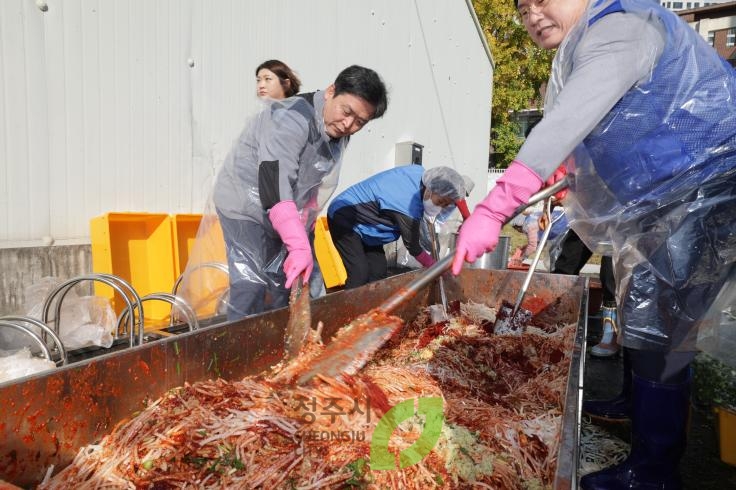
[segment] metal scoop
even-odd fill
[[[433,324],[449,320],[448,319],[447,310],[447,299],[445,291],[443,278],[440,274],[438,278],[439,300],[441,302],[430,306],[430,316]],[[436,217],[432,219],[425,219],[431,240],[432,254],[435,261],[439,260],[439,242],[436,231],[435,224]]]
[[[532,315],[530,311],[520,307],[529,285],[551,230],[551,204],[552,198],[548,198],[545,204],[545,213],[547,217],[548,225],[545,229],[528,272],[518,294],[514,306],[504,300],[498,312],[496,320],[493,329],[495,334],[508,334],[521,335],[527,324],[531,321]]]
[[[309,293],[309,288],[302,285],[302,277],[300,276],[295,281],[291,289],[289,304],[289,317],[285,337],[285,348],[287,361],[295,358],[304,344],[311,325],[311,311]]]
[[[305,384],[318,375],[334,377],[344,373],[350,375],[357,373],[367,362],[403,325],[403,321],[399,318],[390,315],[396,308],[409,299],[450,268],[455,254],[448,254],[423,272],[404,288],[398,290],[378,307],[358,317],[342,330],[334,340],[317,356],[306,365],[297,378],[297,384]],[[526,204],[519,206],[506,222],[510,220],[528,207],[545,199],[566,188],[568,182],[564,179],[533,195]]]

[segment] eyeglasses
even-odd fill
[[[518,7],[518,13],[522,19],[526,18],[531,12],[533,10],[537,12],[540,12],[546,8],[553,0],[526,0],[526,3]]]

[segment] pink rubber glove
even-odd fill
[[[425,251],[423,251],[415,257],[418,262],[424,267],[429,267],[435,263],[436,262],[432,257],[432,256]]]
[[[288,254],[284,262],[283,269],[286,275],[285,287],[290,288],[293,282],[300,274],[304,273],[303,283],[307,284],[314,266],[311,248],[307,234],[296,207],[294,201],[288,200],[279,202],[270,209],[269,217],[274,229],[279,235],[287,249]]]
[[[553,173],[545,182],[545,186],[550,186],[561,180],[566,177],[567,173],[567,168],[563,162]],[[562,201],[567,194],[568,189],[563,189],[554,195],[554,200],[558,202]]]
[[[494,249],[498,242],[500,231],[507,218],[511,216],[518,206],[527,203],[532,194],[539,190],[544,182],[539,176],[520,161],[514,161],[508,168],[485,199],[477,205],[469,218],[461,226],[452,267],[452,273],[456,275],[460,272],[464,261],[472,262],[485,253]]]

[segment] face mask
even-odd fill
[[[425,216],[431,219],[436,217],[443,209],[441,206],[434,204],[431,198],[423,200],[424,212]]]

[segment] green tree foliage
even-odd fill
[[[495,151],[495,167],[506,168],[516,154],[521,144],[518,134],[518,126],[511,117],[515,111],[541,106],[540,95],[540,88],[547,80],[554,52],[540,49],[531,40],[524,27],[519,20],[513,0],[473,0],[473,5],[490,47],[495,63],[494,76],[492,118],[491,125],[492,129],[491,142]]]

